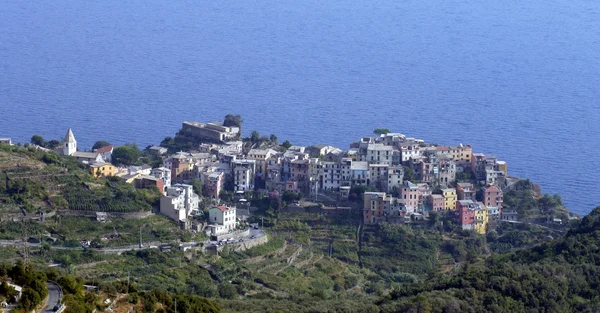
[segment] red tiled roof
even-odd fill
[[[113,150],[114,144],[113,146],[112,144],[101,148],[96,149],[96,152],[99,153],[104,153],[109,152]]]
[[[224,211],[228,211],[230,209],[224,206],[217,206],[218,209],[224,212]]]

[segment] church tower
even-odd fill
[[[66,136],[63,143],[63,155],[67,155],[69,156],[74,154],[77,150],[77,141],[76,141],[74,136],[72,130],[69,128]]]

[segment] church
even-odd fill
[[[72,128],[69,128],[65,137],[61,145],[54,150],[58,153],[58,154],[68,156],[72,156],[76,151],[77,153],[77,142],[71,129]]]
[[[61,145],[55,149],[55,152],[61,155],[69,156],[73,156],[78,160],[82,162],[87,164],[91,164],[99,162],[104,162],[101,154],[94,152],[82,152],[78,151],[77,146],[77,142],[71,129],[69,128],[65,137]]]

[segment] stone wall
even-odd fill
[[[248,229],[244,230],[241,230],[225,234],[214,236],[211,237],[215,238],[213,239],[218,241],[236,237],[241,236],[246,237],[249,235],[250,231],[249,227]]]
[[[225,249],[230,249],[234,251],[244,251],[253,247],[261,245],[267,243],[269,239],[267,235],[266,235],[253,239],[249,239],[245,241],[241,242],[218,246],[206,247],[204,251],[206,253],[217,254],[221,251]]]
[[[147,218],[155,213],[149,212],[135,212],[127,213],[111,212],[107,212],[109,218],[121,218],[134,219],[138,219]],[[83,217],[96,218],[96,211],[89,211],[67,210],[59,210],[55,213],[59,215],[70,216]]]

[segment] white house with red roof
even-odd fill
[[[111,144],[94,150],[95,153],[99,153],[102,157],[105,163],[110,163],[112,159],[112,154],[114,147],[115,146]]]
[[[211,230],[211,235],[216,235],[223,234],[235,230],[237,224],[236,209],[235,207],[228,207],[222,205],[209,209],[209,226]]]

